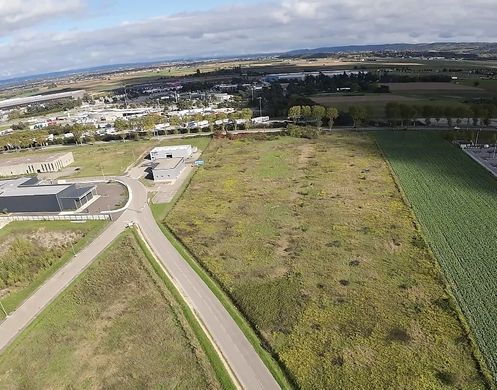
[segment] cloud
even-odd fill
[[[83,6],[82,0],[0,0],[0,37],[15,30],[19,30],[40,22],[50,20],[57,16],[76,12],[82,10]]]
[[[496,41],[495,16],[497,12],[497,1],[475,0],[469,5],[463,0],[379,0],[367,2],[363,0],[279,0],[257,4],[224,6],[201,12],[191,12],[124,23],[98,30],[84,31],[64,31],[56,33],[46,33],[23,31],[11,36],[10,42],[0,43],[0,78],[15,74],[26,74],[105,64],[179,58],[283,51],[298,48],[356,44],[447,41]],[[46,4],[32,14],[24,13],[24,20],[34,20],[48,16]],[[82,6],[78,0],[59,2],[68,7]],[[60,3],[50,0],[35,3]],[[0,7],[0,21],[5,17]],[[58,12],[64,12],[61,5]]]

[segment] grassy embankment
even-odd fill
[[[188,189],[166,218],[166,222],[210,275],[216,279],[254,327],[266,346],[279,360],[297,386],[304,388],[445,388],[449,386],[468,389],[484,387],[467,338],[444,287],[443,279],[394,183],[388,167],[372,139],[361,134],[335,134],[316,140],[282,138],[266,141],[244,140],[214,140],[204,154],[207,164],[194,177]]]
[[[158,387],[191,389],[196,388],[234,388],[226,372],[216,377],[224,368],[212,348],[205,353],[204,344],[210,342],[204,337],[199,341],[196,336],[201,330],[197,322],[197,328],[192,329],[187,306],[151,256],[132,232],[127,232],[121,236],[59,297],[28,327],[0,357],[0,382],[3,388],[60,388],[65,387],[84,388],[149,388]],[[208,363],[217,360],[213,367]]]
[[[107,222],[100,221],[88,221],[84,223],[74,223],[63,221],[54,221],[50,222],[13,222],[0,230],[0,299],[7,312],[12,312],[30,295],[73,256],[73,248],[76,253],[91,242],[103,229]],[[0,319],[4,318],[4,313],[0,310]]]
[[[488,365],[491,372],[488,377],[497,378],[497,309],[495,303],[495,297],[497,293],[497,265],[496,261],[497,239],[497,214],[495,210],[497,199],[497,183],[492,175],[457,148],[444,140],[437,134],[410,132],[378,133],[376,137],[389,160],[395,174],[420,224],[427,241],[440,263],[450,287],[462,310],[475,341]]]

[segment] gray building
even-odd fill
[[[13,98],[0,101],[0,109],[9,109],[19,107],[23,107],[32,104],[43,103],[65,99],[74,99],[83,98],[85,94],[85,90],[76,90],[74,91],[64,92],[41,95],[37,95],[33,96]]]
[[[7,176],[16,176],[28,174],[32,174],[58,171],[74,162],[74,158],[72,152],[66,152],[64,153],[58,153],[51,155],[43,155],[24,157],[17,156],[10,158],[8,157],[0,159],[0,176],[6,177]]]
[[[185,167],[185,162],[184,158],[168,158],[156,159],[152,164],[152,172],[154,181],[165,181],[176,180],[181,173]]]
[[[81,186],[74,184],[52,185],[47,185],[41,184],[37,177],[0,181],[0,211],[12,213],[40,213],[70,211],[78,210],[97,195],[95,186]]]

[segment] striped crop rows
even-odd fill
[[[437,135],[418,132],[382,132],[375,135],[392,167],[401,187],[412,207],[428,242],[439,262],[449,282],[451,288],[471,328],[480,349],[483,354],[494,377],[497,378],[497,180],[455,146],[450,144]]]

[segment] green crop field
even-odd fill
[[[15,310],[31,293],[69,260],[73,255],[73,249],[77,251],[92,241],[107,223],[102,221],[88,221],[84,223],[75,223],[63,221],[54,221],[50,222],[12,222],[0,230],[0,301],[8,313]],[[0,319],[4,319],[4,313],[0,310]]]
[[[414,221],[373,138],[365,134],[340,132],[313,140],[286,137],[261,139],[213,140],[204,153],[206,165],[197,171],[186,191],[166,217],[166,223],[210,274],[215,277],[258,332],[264,346],[273,352],[297,387],[304,389],[445,389],[449,388],[476,389],[485,387],[471,352],[471,347],[446,291],[441,274],[414,225]]]
[[[497,284],[497,213],[495,208],[497,203],[497,183],[495,178],[456,147],[450,144],[437,135],[417,132],[399,133],[382,132],[377,134],[377,140],[385,152],[402,187],[422,227],[428,241],[443,269],[454,295],[457,299],[493,375],[497,378],[497,308],[496,304]]]
[[[0,388],[5,389],[107,388],[122,389],[156,388],[179,389],[214,389],[221,388],[207,357],[189,325],[180,306],[148,261],[133,234],[127,233],[122,236],[36,319],[0,356]]]

